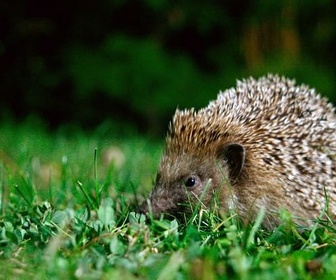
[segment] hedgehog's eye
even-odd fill
[[[198,182],[198,181],[197,177],[193,176],[190,177],[189,177],[185,180],[184,184],[185,186],[190,188],[191,187],[195,186]]]

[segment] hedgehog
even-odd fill
[[[283,209],[290,212],[295,222],[304,225],[310,224],[323,213],[334,219],[336,212],[336,120],[334,108],[328,100],[306,85],[297,85],[294,80],[276,75],[269,74],[258,79],[250,78],[237,82],[236,87],[220,92],[216,100],[210,102],[208,106],[199,110],[192,109],[176,110],[168,130],[165,147],[158,169],[155,185],[147,200],[140,207],[140,213],[152,213],[156,218],[161,214],[169,214],[176,217],[190,213],[192,208],[197,204],[210,208],[215,199],[225,213],[237,213],[243,222],[252,222],[261,210],[264,214],[263,226],[272,228],[280,224],[280,213]]]

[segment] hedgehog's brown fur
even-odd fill
[[[297,86],[294,81],[276,76],[270,75],[256,80],[251,78],[237,83],[236,87],[220,93],[217,99],[201,110],[177,110],[170,125],[165,150],[159,167],[156,185],[150,196],[149,200],[142,205],[142,211],[147,213],[149,205],[154,214],[165,212],[175,214],[189,210],[181,205],[191,201],[195,203],[202,197],[202,204],[209,206],[216,191],[224,210],[236,209],[244,221],[253,218],[261,208],[265,208],[267,213],[264,224],[270,227],[278,223],[277,213],[283,208],[291,211],[294,217],[303,218],[305,225],[308,219],[317,218],[320,212],[326,209],[326,199],[330,199],[328,212],[332,218],[336,213],[336,119],[333,107],[326,100],[304,85]]]

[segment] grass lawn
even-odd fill
[[[103,125],[90,134],[68,128],[49,134],[38,122],[28,122],[20,125],[10,124],[0,124],[0,175],[1,181],[0,198],[0,279],[210,279],[336,279],[336,227],[332,221],[319,221],[311,228],[298,228],[292,221],[288,213],[281,213],[283,223],[271,233],[259,227],[262,215],[252,225],[242,226],[233,215],[205,209],[198,211],[182,225],[175,220],[146,220],[144,216],[135,213],[137,202],[142,200],[152,187],[163,143],[126,133],[116,133],[107,125]]]

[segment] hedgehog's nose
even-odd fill
[[[137,212],[141,214],[143,214],[147,215],[148,213],[148,206],[146,201],[144,201],[138,208]]]

